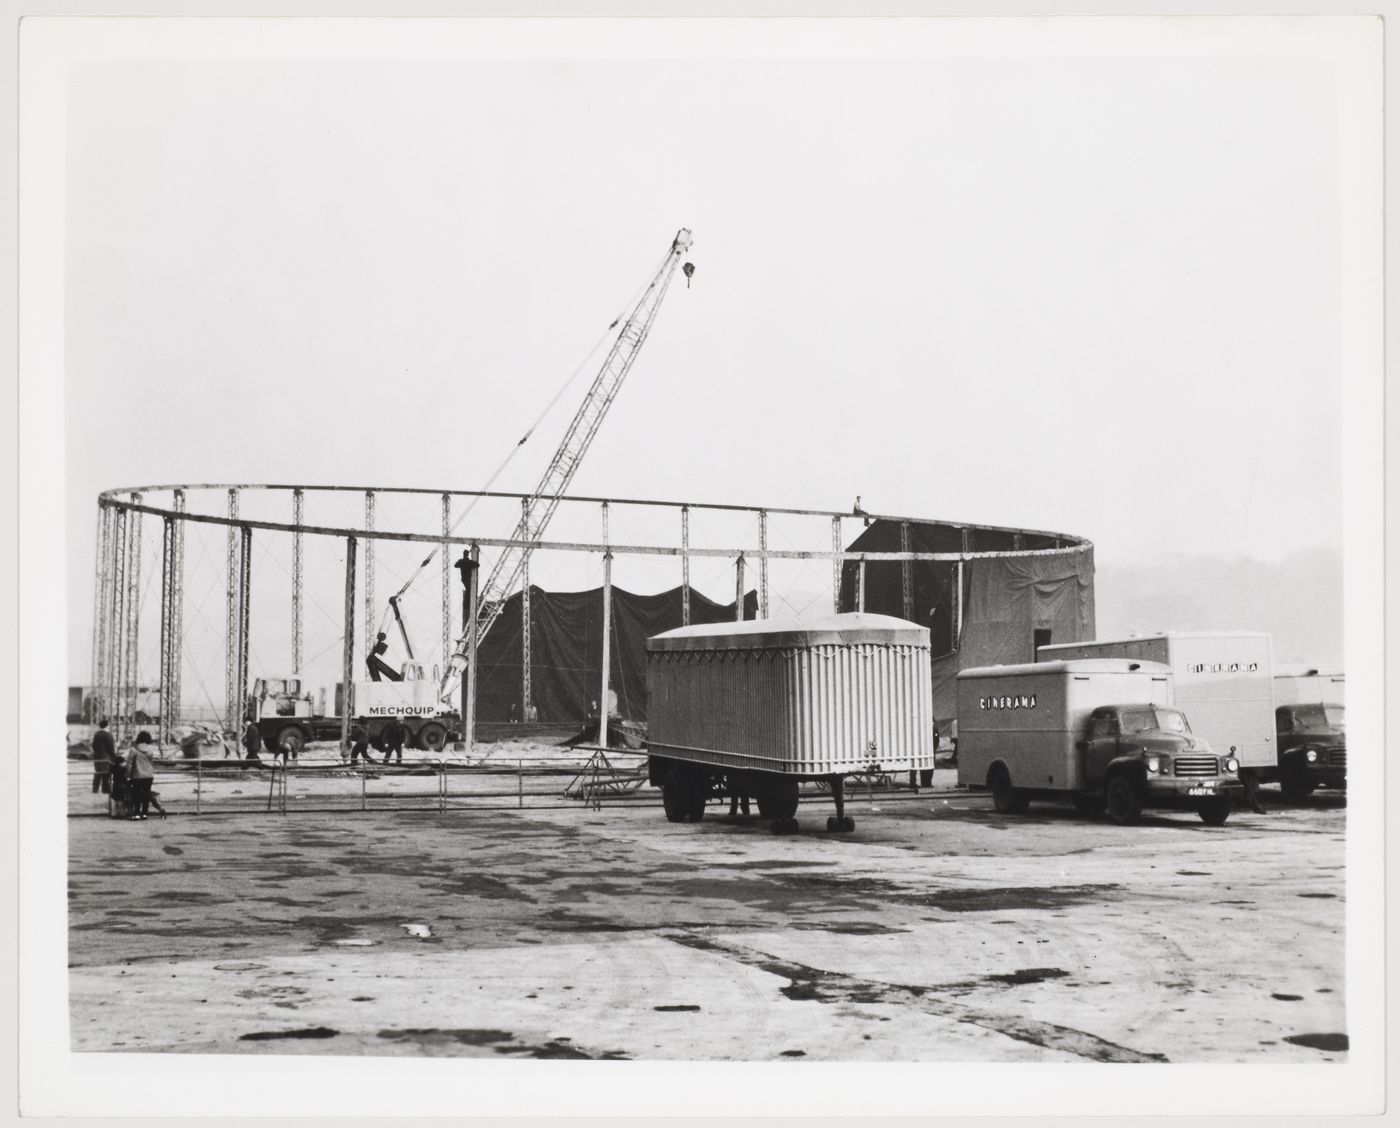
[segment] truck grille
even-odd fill
[[[1327,749],[1326,756],[1326,762],[1331,767],[1346,768],[1346,749]]]
[[[1203,777],[1214,776],[1218,774],[1218,766],[1217,759],[1212,756],[1188,756],[1176,758],[1173,762],[1174,774],[1179,777]]]

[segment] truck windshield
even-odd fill
[[[1294,712],[1295,727],[1301,730],[1333,728],[1345,730],[1345,706],[1333,704],[1318,704],[1297,707]]]
[[[1123,734],[1127,735],[1155,731],[1180,734],[1189,733],[1190,729],[1183,714],[1177,710],[1158,707],[1142,707],[1144,708],[1124,710],[1121,714],[1121,727]]]

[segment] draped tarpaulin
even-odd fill
[[[989,557],[963,562],[961,639],[957,632],[957,562],[919,561],[911,563],[911,620],[930,628],[933,657],[932,670],[934,716],[944,723],[956,717],[956,676],[960,670],[980,666],[1034,662],[1038,631],[1040,644],[1083,641],[1095,638],[1094,563],[1091,545],[1075,551],[1049,556]],[[904,617],[903,565],[898,562],[868,562],[866,566],[865,611]],[[957,552],[963,548],[962,530],[955,526],[909,522],[910,551]],[[1006,551],[1014,548],[1017,535],[1023,549],[1049,548],[1054,541],[1041,534],[975,529],[968,551]],[[852,551],[900,551],[900,523],[876,520],[849,546]],[[857,562],[843,564],[841,609],[855,610]]]
[[[541,722],[584,722],[601,691],[603,589],[578,592],[549,592],[531,586],[531,694]],[[623,719],[646,719],[645,640],[653,635],[682,626],[682,588],[642,596],[613,586],[609,681]],[[509,721],[513,704],[519,717],[522,688],[521,596],[517,593],[506,602],[498,619],[480,646],[476,718],[481,721]],[[692,587],[690,597],[690,623],[701,624],[735,620],[735,605],[714,603]],[[757,607],[756,592],[745,595],[745,618],[754,619]]]

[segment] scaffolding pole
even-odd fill
[[[605,551],[603,559],[603,618],[601,668],[601,688],[598,706],[599,727],[598,734],[598,745],[607,748],[607,731],[609,715],[609,683],[611,658],[610,649],[611,623],[611,577],[612,555],[611,551]]]
[[[689,527],[689,506],[681,506],[681,548],[682,570],[682,626],[690,626],[690,597],[691,593],[690,582]]]
[[[529,720],[532,697],[532,628],[530,578],[530,555],[526,554],[522,559],[521,620],[521,697],[519,719],[523,722]],[[522,522],[528,518],[528,499],[522,499]]]
[[[350,720],[354,709],[353,684],[355,629],[356,537],[350,536],[345,538],[345,583],[343,613],[343,623],[341,715],[341,755],[346,755],[350,742]]]
[[[766,510],[760,510],[759,517],[759,545],[761,553],[759,568],[760,573],[758,617],[766,620],[769,616],[769,566],[767,554],[768,542],[768,515]]]
[[[124,606],[126,589],[125,579],[127,511],[118,506],[112,513],[112,534],[110,540],[111,560],[109,572],[110,578],[106,635],[106,656],[105,707],[112,724],[114,739],[119,736],[121,707],[120,690],[122,682],[121,667],[125,651],[123,643]]]
[[[230,524],[227,529],[226,548],[225,695],[225,730],[240,734],[242,713],[237,684],[239,626],[241,619],[239,588],[241,569],[239,558],[240,535],[237,525]],[[239,491],[231,487],[227,492],[227,511],[230,522],[238,519]]]
[[[475,718],[477,694],[479,627],[478,607],[480,584],[480,546],[474,543],[470,546],[470,559],[473,565],[470,569],[466,625],[468,649],[468,665],[464,681],[463,722],[466,756],[471,757],[475,741]]]
[[[451,494],[443,493],[440,497],[442,541],[439,551],[441,578],[441,624],[442,662],[441,669],[446,672],[452,651],[452,594],[450,578],[451,568],[449,537],[452,531],[451,517],[452,503]]]
[[[139,689],[139,635],[142,514],[133,511],[128,518],[128,585],[125,630],[126,652],[124,686],[125,715],[128,729],[134,731],[137,696]],[[141,495],[135,492],[131,496],[133,505],[140,505]]]
[[[856,611],[861,613],[865,612],[866,561],[863,556],[859,559],[857,566],[856,587]]]
[[[832,517],[831,543],[832,547],[833,595],[833,609],[838,614],[841,609],[841,517]]]
[[[179,516],[186,512],[186,496],[183,489],[175,489],[173,499],[173,506],[177,515],[173,529],[173,570],[175,587],[171,605],[171,634],[174,653],[171,663],[171,716],[174,723],[178,723],[182,715],[183,691],[183,622],[185,561],[185,540],[186,522]]]
[[[745,594],[744,587],[745,559],[741,551],[736,560],[736,597],[735,602],[736,608],[735,615],[736,621],[742,622],[744,618],[744,598]]]
[[[901,563],[902,616],[907,621],[912,621],[914,617],[913,610],[914,597],[913,586],[913,561],[904,559]],[[909,522],[905,521],[900,525],[901,545],[901,552],[910,552],[911,539]]]
[[[160,721],[158,739],[159,747],[164,748],[171,740],[172,721],[170,715],[171,689],[171,675],[170,671],[172,615],[171,601],[174,567],[174,519],[167,515],[162,522],[160,637]]]
[[[292,672],[296,677],[301,677],[303,662],[303,533],[301,529],[304,518],[304,494],[302,489],[298,488],[293,491],[293,523],[297,528],[292,537],[292,627],[291,645],[292,649]]]
[[[366,536],[363,553],[364,619],[364,644],[367,657],[373,650],[377,641],[377,621],[375,597],[375,539],[371,536]],[[373,533],[376,527],[376,496],[374,490],[366,490],[364,496],[364,526],[367,534]]]
[[[236,679],[235,683],[240,714],[248,683],[251,588],[252,529],[246,525],[240,527],[239,562],[239,613]]]

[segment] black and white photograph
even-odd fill
[[[39,1115],[556,1115],[1341,1114],[1383,1109],[1382,22],[1363,16],[1043,19],[37,19],[20,30],[20,1003],[24,1108]]]

